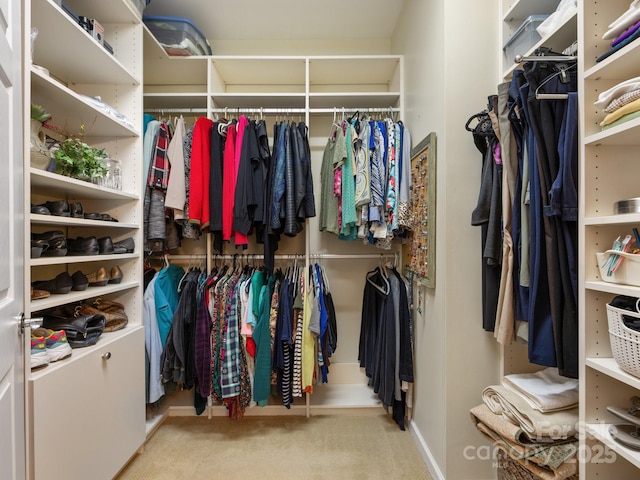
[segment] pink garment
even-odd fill
[[[230,241],[232,233],[233,211],[235,195],[236,176],[235,161],[236,125],[230,124],[227,128],[227,135],[224,149],[223,162],[223,185],[222,208],[222,230],[223,240]]]
[[[250,124],[246,116],[241,116],[238,122],[237,129],[237,134],[235,148],[234,164],[235,166],[235,176],[236,182],[238,174],[243,141],[245,128]],[[235,246],[248,245],[248,236],[240,232],[234,232],[235,236]],[[235,195],[235,182],[234,183],[234,197]]]

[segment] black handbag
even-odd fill
[[[96,314],[82,315],[75,317],[67,317],[49,314],[43,315],[43,327],[56,331],[61,330],[65,331],[69,345],[73,348],[77,348],[95,345],[98,339],[104,331],[106,322],[103,314]]]

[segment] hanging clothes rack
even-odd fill
[[[516,63],[532,62],[566,62],[577,61],[577,56],[550,55],[546,56],[544,55],[524,56],[518,55],[514,58]]]
[[[165,113],[169,114],[174,113],[217,113],[226,114],[230,113],[243,114],[267,114],[272,115],[276,114],[280,115],[291,114],[302,114],[308,111],[310,113],[331,113],[352,112],[359,111],[363,113],[395,113],[400,112],[400,108],[396,107],[344,107],[322,108],[258,108],[254,107],[250,108],[214,108],[210,109],[204,108],[191,108],[154,108],[144,109],[144,113]]]

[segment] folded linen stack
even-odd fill
[[[611,49],[596,59],[596,62],[600,62],[640,37],[640,0],[633,0],[628,9],[608,26],[608,30],[602,36],[602,40],[611,40]]]
[[[537,477],[544,480],[565,480],[577,474],[576,453],[578,449],[578,442],[576,438],[578,423],[578,381],[561,377],[556,368],[549,368],[536,373],[511,375],[504,376],[501,385],[493,385],[486,387],[482,393],[484,403],[471,409],[470,414],[477,429],[492,440],[493,444]]]
[[[594,102],[595,106],[604,110],[607,114],[599,125],[604,128],[611,128],[634,118],[640,117],[640,77],[635,77],[619,83],[599,95],[598,100]]]

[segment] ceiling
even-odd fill
[[[192,21],[204,34],[211,43],[217,40],[297,40],[351,38],[370,38],[389,39],[393,32],[401,10],[405,0],[314,0],[152,0],[144,11],[144,15],[160,15],[186,18]]]

